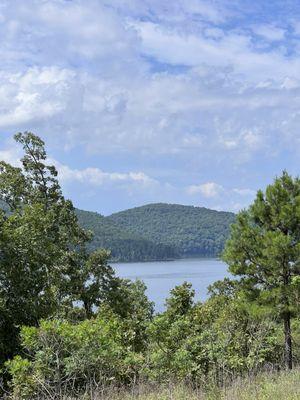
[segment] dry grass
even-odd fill
[[[269,374],[262,375],[251,381],[242,381],[233,385],[232,387],[227,390],[223,390],[222,394],[218,397],[212,397],[212,399],[233,400],[255,400],[253,399],[262,400],[300,400],[300,370],[296,370],[291,372],[286,372],[279,374]]]
[[[40,400],[58,400],[56,399],[65,400],[300,400],[300,369],[296,369],[292,372],[270,373],[265,373],[253,378],[236,380],[233,384],[226,388],[220,388],[196,389],[184,384],[156,386],[139,385],[130,391],[126,390],[107,389],[102,392],[99,390],[95,393],[87,393],[83,396],[79,397],[70,397],[51,395],[44,397]]]
[[[214,388],[206,391],[193,389],[185,385],[170,385],[166,387],[153,388],[141,387],[136,388],[134,393],[123,392],[118,394],[114,393],[95,396],[92,400],[184,400],[300,400],[300,370],[295,370],[291,372],[283,372],[279,374],[264,374],[252,379],[237,380],[230,387],[221,389]],[[91,395],[85,398],[91,400]]]

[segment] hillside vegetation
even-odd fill
[[[111,250],[111,261],[145,261],[168,260],[184,257],[207,256],[218,256],[223,249],[225,242],[229,235],[230,226],[235,220],[234,214],[229,212],[220,212],[200,207],[158,203],[160,204],[151,204],[119,212],[106,217],[96,212],[86,211],[76,209],[76,214],[81,227],[92,232],[93,238],[88,247],[90,251],[102,248]],[[0,207],[9,213],[8,207],[2,200]]]
[[[160,204],[151,204],[123,211],[104,217],[97,213],[77,210],[77,216],[82,227],[93,231],[94,235],[90,248],[94,249],[103,247],[112,250],[112,260],[133,261],[142,261],[171,259],[183,257],[206,256],[216,256],[223,250],[225,242],[229,235],[229,229],[235,218],[233,213],[210,210],[202,207],[198,207],[158,203]]]
[[[178,257],[176,250],[173,246],[170,245],[152,241],[132,232],[124,227],[116,223],[110,219],[95,212],[84,211],[76,209],[76,212],[80,225],[85,229],[93,232],[93,238],[89,246],[89,250],[95,250],[101,248],[109,249],[111,252],[111,259],[115,261],[141,261],[160,260],[173,259]]]

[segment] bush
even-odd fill
[[[167,302],[167,311],[155,317],[148,330],[149,338],[149,359],[148,374],[151,379],[160,381],[186,380],[201,383],[209,380],[219,384],[231,377],[251,371],[258,371],[268,363],[273,365],[279,363],[281,354],[278,335],[280,329],[274,320],[266,318],[260,318],[252,313],[235,299],[220,295],[213,296],[203,304],[193,304],[193,292],[187,283],[171,291],[171,297]]]
[[[88,388],[95,389],[102,385],[130,383],[135,381],[144,357],[134,352],[132,346],[134,336],[133,332],[127,329],[119,318],[111,314],[106,316],[101,316],[75,324],[62,320],[55,319],[48,321],[42,321],[39,328],[31,327],[23,327],[21,333],[22,344],[26,358],[16,357],[11,361],[7,362],[7,366],[12,376],[13,395],[15,398],[32,399],[50,395],[54,398],[70,393],[84,393]]]

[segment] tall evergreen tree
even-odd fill
[[[284,351],[286,367],[291,370],[293,364],[292,349],[291,320],[299,304],[297,300],[299,292],[300,260],[300,179],[291,177],[286,171],[281,176],[275,179],[274,183],[268,186],[265,192],[259,190],[253,204],[246,210],[242,211],[238,214],[236,223],[232,227],[231,236],[226,245],[223,258],[229,265],[229,269],[231,273],[240,277],[240,285],[247,298],[254,301],[260,306],[268,307],[275,312],[278,318],[282,321],[284,329],[285,347]]]

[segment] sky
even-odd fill
[[[0,158],[15,165],[22,154],[12,138],[17,131],[32,131],[44,139],[50,161],[56,165],[65,196],[72,199],[75,206],[107,215],[113,212],[153,202],[179,203],[237,212],[252,202],[258,189],[263,188],[285,169],[293,175],[299,175],[300,156],[300,2],[296,0],[210,0],[0,0]]]

